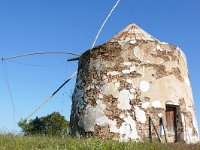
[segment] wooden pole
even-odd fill
[[[163,120],[162,116],[161,119],[164,131],[165,139],[166,143],[168,143],[167,134],[165,126]]]
[[[152,137],[151,124],[151,117],[149,115],[149,137],[151,143],[152,141]]]
[[[152,124],[157,135],[159,142],[162,142],[160,135],[159,135],[155,125],[152,119],[151,120]]]
[[[26,116],[26,120],[28,120],[30,118],[39,110],[50,100],[51,100],[56,93],[67,83],[77,74],[77,71],[73,73],[60,87],[49,97],[39,106],[27,117]]]

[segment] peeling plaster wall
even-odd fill
[[[149,124],[148,119],[150,115],[158,130],[160,125],[159,120],[162,115],[165,125],[166,123],[165,114],[166,104],[180,106],[180,112],[177,116],[177,130],[179,139],[187,142],[188,143],[194,143],[198,142],[199,137],[194,109],[193,97],[187,68],[187,64],[185,56],[180,49],[171,45],[157,41],[140,40],[135,42],[120,42],[110,41],[104,44],[84,53],[81,57],[79,63],[77,79],[72,101],[72,108],[70,121],[71,131],[72,135],[83,135],[90,134],[104,139],[109,138],[122,141],[134,140],[138,141],[144,140],[149,138]],[[151,130],[153,138],[157,138],[155,131]]]

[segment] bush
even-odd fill
[[[24,135],[46,135],[55,136],[59,136],[63,135],[65,131],[66,131],[69,126],[69,122],[66,120],[65,119],[61,114],[57,112],[54,112],[44,117],[39,118],[37,117],[34,119],[29,121],[25,120],[21,120],[18,122],[18,126],[21,128]]]

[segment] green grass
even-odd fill
[[[63,149],[70,150],[120,150],[169,150],[173,149],[178,150],[200,150],[200,144],[190,145],[185,144],[181,143],[175,144],[170,144],[148,143],[142,143],[130,142],[126,143],[109,140],[103,140],[88,138],[81,139],[68,137],[67,138],[55,137],[43,137],[37,136],[33,137],[30,136],[0,135],[0,150],[35,150],[39,149],[54,150],[65,150]]]

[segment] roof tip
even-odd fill
[[[158,40],[146,32],[142,29],[135,23],[130,23],[129,25],[116,35],[111,39],[111,42],[117,41],[120,42],[128,42],[133,43],[139,40],[154,41],[158,41]]]

